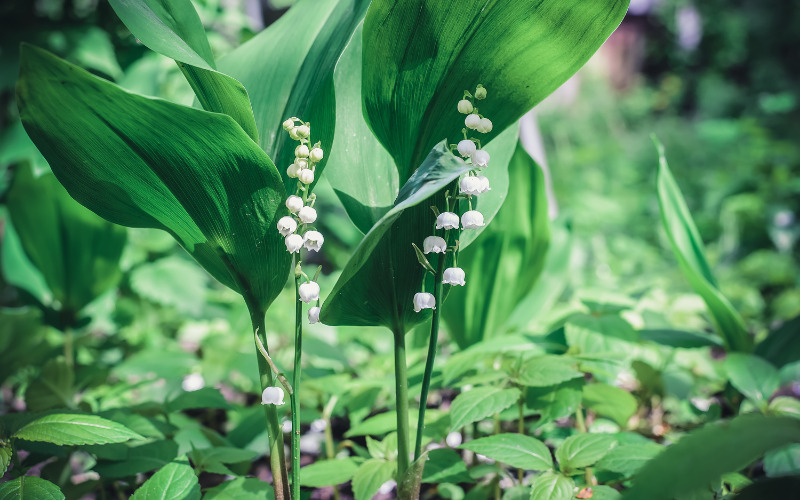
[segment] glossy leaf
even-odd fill
[[[445,2],[438,0],[409,0],[399,4],[390,0],[378,0],[371,3],[364,22],[364,63],[363,86],[364,113],[372,130],[393,157],[398,167],[400,182],[404,182],[433,146],[445,136],[454,137],[464,126],[464,115],[453,112],[465,89],[473,90],[478,82],[488,89],[488,99],[479,102],[481,113],[493,121],[494,129],[483,142],[487,142],[518,120],[521,116],[557,88],[582,66],[619,24],[626,11],[628,2],[620,0],[605,0],[593,2],[552,0],[536,2],[487,2],[480,0]]]
[[[335,107],[333,81],[333,73],[337,60],[364,15],[369,2],[365,0],[301,0],[270,26],[219,61],[220,70],[238,79],[248,89],[259,131],[259,144],[276,163],[288,191],[294,192],[296,180],[288,177],[285,170],[294,161],[294,150],[297,145],[280,126],[289,117],[297,117],[311,123],[312,141],[321,141],[323,148],[328,155],[334,138]],[[316,180],[320,177],[327,158],[316,166]],[[348,111],[357,114],[360,107]]]
[[[481,387],[459,394],[453,401],[450,411],[451,429],[456,431],[469,424],[482,420],[502,411],[511,406],[518,401],[521,395],[517,388],[503,389],[492,387]]]
[[[15,232],[30,262],[39,270],[60,310],[68,317],[74,316],[90,302],[118,283],[121,277],[119,261],[127,239],[126,230],[99,217],[76,202],[52,174],[47,173],[36,178],[30,165],[26,163],[17,170],[6,201]]]
[[[593,465],[607,454],[616,443],[615,437],[607,434],[579,434],[571,436],[564,441],[555,451],[555,456],[562,471],[568,471]]]
[[[381,460],[371,459],[363,463],[355,473],[352,482],[352,487],[355,500],[368,500],[372,498],[383,483],[393,478],[397,466],[395,462],[390,462]]]
[[[627,500],[667,500],[705,486],[719,479],[722,474],[741,470],[759,458],[767,451],[794,442],[800,442],[800,420],[790,417],[766,417],[756,414],[738,416],[732,420],[708,425],[687,435],[650,461],[639,471],[632,487],[623,498]]]
[[[23,476],[0,485],[0,500],[63,500],[65,496],[56,485],[39,477]]]
[[[190,84],[204,109],[230,115],[254,141],[258,141],[258,133],[247,92],[241,83],[228,75],[216,71],[214,58],[201,21],[190,0],[108,0],[120,19],[139,41],[152,50],[175,60]]]
[[[658,186],[658,197],[661,214],[662,223],[669,239],[672,249],[685,276],[694,290],[704,300],[714,323],[727,348],[734,351],[752,351],[753,343],[742,318],[720,291],[705,256],[702,240],[678,186],[671,173],[666,160],[663,147],[660,143],[656,142],[659,155]]]
[[[532,492],[529,500],[571,500],[574,495],[574,484],[573,480],[560,474],[549,471],[537,476],[531,484]]]
[[[480,341],[502,333],[508,319],[516,307],[532,290],[543,268],[550,239],[550,227],[548,217],[548,209],[543,172],[523,148],[518,143],[508,167],[509,177],[514,180],[510,185],[507,197],[493,221],[475,240],[470,246],[460,251],[458,259],[459,266],[465,270],[467,277],[467,287],[452,287],[443,316],[448,325],[450,334],[462,349]]]
[[[595,412],[599,415],[610,418],[623,428],[626,427],[629,419],[636,411],[638,407],[636,399],[628,392],[623,389],[607,384],[597,383],[584,386],[583,391],[583,405],[587,408]]]
[[[543,471],[552,469],[553,465],[549,449],[539,440],[526,435],[505,433],[473,440],[461,445],[460,448],[470,450],[511,466],[528,470]]]
[[[132,439],[144,439],[143,437],[124,426],[116,422],[93,415],[69,414],[51,414],[39,418],[25,425],[14,434],[14,438],[32,441],[41,441],[63,446],[101,444],[126,442]]]
[[[321,460],[302,468],[300,474],[300,482],[302,486],[317,488],[341,484],[351,480],[358,467],[357,463],[351,458],[339,459]]]
[[[191,466],[184,462],[173,462],[160,469],[131,495],[131,500],[146,500],[152,498],[158,498],[166,500],[199,500],[201,496],[199,482]]]
[[[55,174],[74,198],[104,218],[122,225],[163,229],[173,235],[215,278],[243,295],[252,312],[263,312],[280,291],[287,278],[290,257],[273,222],[286,213],[280,177],[271,161],[230,117],[175,105],[166,101],[131,94],[39,49],[23,44],[17,96],[23,123],[31,137],[48,160]]]
[[[726,358],[724,363],[725,369],[732,385],[764,410],[770,398],[770,396],[779,388],[780,380],[778,369],[758,356],[740,353],[731,353]]]

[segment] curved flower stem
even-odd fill
[[[418,459],[421,453],[421,446],[424,427],[424,422],[427,400],[435,357],[437,348],[440,317],[440,313],[442,306],[442,285],[443,273],[445,265],[446,254],[439,254],[437,267],[435,277],[434,296],[436,307],[433,311],[429,346],[424,374],[422,382],[416,439],[414,453],[414,460]]]
[[[296,499],[300,500],[300,442],[299,408],[298,395],[300,385],[301,367],[302,343],[302,302],[300,301],[299,288],[301,279],[301,275],[296,275],[295,279],[296,303],[294,361],[292,384],[293,390],[290,395],[292,418],[292,433],[291,442],[292,464],[291,472],[292,476],[292,496]]]
[[[264,405],[270,449],[270,464],[273,477],[273,484],[276,500],[287,500],[291,498],[288,486],[288,478],[285,461],[283,436],[281,427],[278,417],[278,411],[276,405]],[[257,353],[258,363],[262,390],[274,385],[273,370],[277,370],[267,362],[269,358],[268,353],[266,358],[261,353]],[[264,313],[255,313],[251,315],[251,319],[256,338],[256,348],[263,348],[267,353],[264,317]]]
[[[408,410],[408,390],[405,341],[405,332],[401,329],[397,329],[393,330],[394,338],[395,370],[398,448],[397,467],[397,480],[398,484],[402,482],[406,471],[409,465],[409,433]]]

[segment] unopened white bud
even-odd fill
[[[287,208],[291,213],[295,213],[299,211],[304,205],[304,203],[301,197],[294,195],[290,195],[287,199],[285,204]]]
[[[308,312],[308,318],[309,324],[314,324],[319,322],[320,308],[315,306],[316,307],[311,307]]]
[[[478,177],[472,176],[466,176],[461,179],[460,184],[460,193],[467,195],[476,195],[481,194],[481,182]]]
[[[435,236],[429,236],[424,239],[423,244],[423,252],[426,254],[433,252],[434,253],[445,253],[447,245],[445,240],[441,237]]]
[[[285,243],[287,250],[291,253],[298,253],[303,246],[303,237],[298,234],[291,234],[285,237]]]
[[[470,156],[477,150],[475,143],[471,140],[465,139],[458,142],[457,149],[460,155],[465,158]]]
[[[465,120],[465,124],[467,128],[472,129],[477,129],[478,126],[480,122],[480,117],[476,114],[473,113],[466,116]]]
[[[474,166],[481,167],[487,167],[490,160],[490,155],[486,151],[481,149],[476,151],[472,155],[472,162]]]
[[[307,159],[303,158],[295,158],[295,162],[294,162],[298,167],[300,170],[308,168],[309,164]]]
[[[294,127],[294,120],[290,119],[285,120],[282,125],[284,130],[289,131],[293,129]]]
[[[277,226],[279,231],[282,236],[287,236],[295,232],[297,228],[297,223],[293,217],[289,216],[285,216],[278,220]]]
[[[471,210],[464,213],[461,218],[462,228],[465,229],[476,229],[485,225],[483,215],[479,212],[475,210]]]
[[[310,153],[310,158],[312,162],[318,162],[322,160],[324,156],[324,151],[320,148],[313,148]]]
[[[457,107],[459,113],[466,114],[472,113],[473,109],[473,105],[470,101],[466,99],[463,99],[458,102]]]
[[[299,174],[300,170],[299,166],[295,163],[292,163],[287,169],[287,176],[291,178],[297,178]]]
[[[300,137],[297,132],[297,129],[300,127],[294,127],[288,131],[289,133],[290,138],[294,140],[298,140],[301,138]]]
[[[300,171],[299,176],[300,181],[305,184],[310,184],[314,182],[314,171],[310,169],[305,169]]]
[[[322,234],[317,231],[312,230],[308,231],[304,234],[304,245],[307,250],[319,251],[324,242],[324,238]]]
[[[310,133],[310,129],[307,125],[302,125],[294,129],[297,136],[301,138],[306,138],[308,137]]]
[[[262,393],[262,398],[261,405],[274,405],[279,406],[285,404],[284,399],[284,391],[279,387],[266,387]]]
[[[482,118],[479,123],[477,129],[478,132],[484,133],[488,133],[492,131],[493,125],[491,121],[487,118]]]
[[[486,89],[482,86],[478,85],[475,92],[475,98],[479,100],[483,100],[487,97],[487,93]]]
[[[442,283],[447,284],[465,286],[465,274],[464,270],[458,267],[452,267],[444,270]]]
[[[309,149],[307,145],[303,144],[300,145],[295,148],[295,153],[296,157],[305,158],[309,156]]]
[[[429,293],[422,292],[415,294],[413,300],[414,308],[415,312],[419,312],[423,309],[435,309],[435,297]]]
[[[301,284],[298,289],[298,293],[301,301],[308,303],[319,300],[320,288],[318,284],[313,281]]]
[[[457,229],[459,225],[459,218],[457,214],[450,212],[442,212],[437,216],[436,225],[436,229]]]
[[[301,221],[306,224],[310,224],[314,222],[317,218],[317,212],[313,207],[305,206],[299,210],[298,215]]]

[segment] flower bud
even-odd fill
[[[308,168],[309,164],[307,159],[303,158],[295,158],[295,162],[294,162],[298,167],[300,170]]]
[[[474,166],[481,167],[487,167],[491,156],[486,151],[481,149],[476,151],[472,155],[472,162]]]
[[[435,236],[429,236],[424,239],[423,244],[423,252],[426,254],[433,252],[434,253],[445,253],[447,245],[445,240],[441,237]]]
[[[458,102],[457,106],[458,112],[464,114],[468,114],[472,112],[473,111],[473,107],[472,103],[468,100],[467,99],[463,99]]]
[[[461,156],[466,158],[473,154],[476,150],[476,146],[473,141],[468,139],[464,139],[459,142],[457,146],[457,150]]]
[[[289,133],[290,138],[294,140],[300,140],[300,136],[298,135],[297,130],[300,127],[294,127],[288,131]]]
[[[487,93],[486,89],[482,86],[478,85],[475,92],[475,98],[479,100],[483,100],[487,97]]]
[[[287,236],[295,232],[297,228],[297,223],[293,217],[289,216],[285,216],[278,220],[277,226],[279,231],[282,236]]]
[[[320,287],[315,281],[309,281],[311,282],[304,283],[299,286],[298,293],[301,301],[308,303],[319,300]]]
[[[482,118],[479,123],[477,129],[478,132],[483,133],[488,133],[492,131],[493,125],[491,121],[487,118]]]
[[[452,267],[444,270],[442,283],[444,284],[465,286],[465,274],[464,270],[458,267]]]
[[[475,210],[471,210],[464,213],[461,218],[461,221],[463,229],[476,229],[485,225],[483,215],[479,212]]]
[[[298,234],[291,234],[285,237],[285,243],[287,250],[291,253],[295,253],[299,252],[303,245],[303,237]]]
[[[309,324],[314,324],[319,322],[320,308],[321,307],[311,307],[308,312],[308,318]]]
[[[317,231],[312,230],[308,231],[304,234],[304,245],[307,250],[319,251],[324,242],[324,238],[322,234]]]
[[[303,223],[308,224],[315,222],[317,218],[317,212],[313,207],[305,206],[298,211],[298,216]]]
[[[309,156],[309,149],[307,145],[304,144],[298,145],[295,150],[295,155],[296,157],[305,158]]]
[[[460,193],[468,195],[476,195],[481,194],[481,182],[478,177],[472,176],[466,176],[461,179],[460,184]]]
[[[324,156],[323,150],[320,148],[313,148],[310,153],[310,158],[312,162],[318,162],[322,160]]]
[[[285,120],[282,125],[284,130],[288,132],[294,128],[294,120],[290,119]]]
[[[436,225],[436,229],[457,229],[459,224],[459,218],[457,214],[450,212],[442,212],[437,216]]]
[[[291,213],[295,213],[299,211],[304,205],[304,203],[301,197],[294,195],[292,195],[287,198],[286,203],[287,210],[288,208]]]
[[[292,163],[287,169],[287,176],[291,178],[297,178],[299,175],[300,169],[299,167],[296,163]]]
[[[310,169],[305,169],[300,171],[299,176],[300,181],[305,184],[310,184],[314,182],[314,171]]]
[[[262,398],[261,405],[274,405],[279,406],[285,404],[284,399],[284,391],[279,387],[266,387],[262,393]]]
[[[489,179],[485,176],[478,176],[477,178],[480,182],[480,189],[479,194],[482,194],[487,192],[491,190]]]
[[[465,120],[465,124],[467,128],[472,129],[477,129],[478,126],[480,122],[480,117],[476,114],[473,113],[466,116]]]
[[[419,312],[423,309],[435,309],[435,297],[430,293],[423,293],[415,293],[413,300],[414,308],[415,312]]]
[[[306,138],[308,137],[310,133],[310,129],[307,125],[302,125],[294,129],[297,136],[301,138]]]

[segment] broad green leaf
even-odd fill
[[[231,409],[230,405],[218,389],[211,387],[204,387],[198,390],[188,392],[184,392],[165,404],[165,411],[172,412],[200,408],[214,408]]]
[[[532,437],[520,434],[511,434],[505,433],[477,439],[463,444],[459,448],[470,450],[511,466],[528,470],[545,471],[553,468],[552,458],[549,449],[540,441]]]
[[[800,329],[800,315],[784,323],[779,327],[771,332],[765,339],[756,346],[755,353],[780,368],[790,363],[800,361],[800,337],[797,333]]]
[[[345,437],[364,436],[368,435],[373,436],[383,435],[396,430],[397,416],[397,411],[388,411],[371,417],[352,427],[345,433]],[[448,413],[438,410],[427,410],[425,416],[425,425],[426,431],[435,424],[436,426],[440,420],[447,418]],[[415,431],[417,422],[418,410],[409,410],[409,417],[412,435]]]
[[[729,353],[724,362],[725,370],[732,385],[759,406],[763,411],[766,407],[770,396],[779,388],[780,380],[778,369],[758,356],[740,353]]]
[[[800,471],[800,444],[792,444],[787,446],[769,451],[765,455],[763,464],[767,477],[776,477],[786,475],[797,475]]]
[[[397,466],[395,462],[391,462],[373,459],[370,459],[363,463],[355,473],[352,482],[352,488],[356,500],[370,500],[383,483],[393,478]]]
[[[335,459],[317,461],[310,465],[303,467],[300,472],[300,484],[306,487],[321,488],[327,486],[332,486],[344,483],[352,479],[353,476],[358,468],[358,464],[351,458]]]
[[[583,405],[587,408],[602,416],[607,417],[613,420],[622,427],[626,427],[629,419],[636,411],[638,406],[635,397],[628,392],[620,388],[606,384],[597,383],[584,386],[583,391]]]
[[[593,465],[607,454],[617,442],[614,436],[606,434],[577,434],[566,439],[555,451],[555,456],[562,471],[568,471]]]
[[[17,98],[23,123],[30,136],[48,160],[55,174],[74,198],[104,218],[122,225],[163,229],[171,234],[218,280],[243,295],[252,313],[263,312],[281,290],[288,276],[290,257],[273,222],[288,212],[283,204],[284,194],[278,173],[271,161],[231,118],[129,93],[39,49],[23,44]]]
[[[241,83],[228,75],[216,71],[214,59],[202,23],[190,0],[108,0],[120,19],[139,41],[154,51],[171,58],[175,60],[190,84],[204,109],[230,115],[254,141],[258,142],[258,132],[247,92]]]
[[[90,302],[118,283],[121,276],[119,261],[126,242],[126,230],[99,217],[73,200],[54,175],[48,173],[36,178],[29,164],[24,164],[17,172],[7,196],[8,211],[21,245],[30,261],[41,273],[45,280],[54,300],[58,301],[60,311],[74,322],[79,311]],[[64,323],[61,328],[73,325]]]
[[[137,443],[133,446],[121,447],[118,454],[106,457],[93,468],[103,478],[118,478],[134,476],[140,473],[144,473],[162,468],[173,461],[178,456],[178,445],[172,440],[159,440],[141,444]],[[92,453],[99,454],[98,448],[102,449],[117,445],[108,445],[94,448]]]
[[[550,229],[543,171],[518,143],[508,166],[508,175],[512,180],[505,201],[492,222],[475,240],[470,246],[459,252],[458,264],[466,271],[468,284],[464,287],[452,287],[443,315],[452,336],[462,349],[503,332],[507,321],[516,307],[532,290],[543,268],[550,240]]]
[[[248,90],[259,131],[259,143],[278,166],[287,190],[294,192],[297,180],[287,177],[285,169],[294,161],[294,150],[297,145],[280,126],[289,117],[297,117],[311,123],[312,142],[321,141],[325,154],[329,155],[334,136],[335,111],[333,73],[337,60],[363,16],[369,2],[365,0],[300,0],[274,23],[219,61],[220,70],[238,79]],[[327,158],[316,166],[316,180],[320,177]],[[359,113],[360,106],[349,112]]]
[[[480,387],[460,394],[454,399],[450,410],[451,424],[451,429],[455,431],[466,425],[482,420],[502,411],[516,403],[521,396],[520,391],[514,388],[506,389],[491,387]]]
[[[570,478],[554,472],[548,471],[537,476],[531,484],[532,492],[529,500],[571,500],[574,495],[574,481]]]
[[[25,402],[28,411],[37,412],[55,408],[75,408],[74,397],[76,393],[74,369],[68,366],[63,356],[47,360],[39,374],[28,387],[25,393]]]
[[[572,415],[579,406],[582,398],[582,388],[584,384],[584,379],[573,379],[555,386],[549,387],[530,387],[526,389],[525,398],[526,407],[533,410],[541,415],[543,423]]]
[[[428,460],[425,466],[422,478],[422,482],[427,483],[466,483],[474,482],[468,472],[466,465],[460,455],[451,449],[448,448],[432,449],[427,454]]]
[[[659,157],[658,184],[658,197],[662,222],[672,248],[682,271],[692,287],[705,302],[714,323],[727,348],[734,351],[752,351],[753,343],[742,318],[720,291],[705,256],[702,240],[678,186],[671,173],[664,154],[663,146],[656,141]]]
[[[213,488],[207,490],[202,498],[205,500],[270,500],[274,499],[274,490],[270,484],[257,478],[249,477],[238,477],[230,481],[227,481]]]
[[[6,471],[8,467],[11,462],[13,451],[11,447],[8,443],[3,443],[0,447],[0,477],[4,476]]]
[[[696,348],[720,346],[719,340],[713,337],[693,332],[676,330],[662,329],[655,329],[651,330],[639,330],[640,340],[653,342],[662,345],[679,348]]]
[[[792,397],[786,396],[778,396],[771,401],[768,408],[771,413],[778,415],[794,416],[796,418],[800,418],[800,401]]]
[[[597,468],[621,474],[627,478],[631,477],[643,466],[651,459],[663,451],[664,447],[655,443],[647,442],[648,443],[628,444],[615,447],[600,460],[597,464]]]
[[[4,224],[4,229],[2,247],[2,274],[5,282],[18,288],[22,299],[40,308],[53,302],[53,297],[42,274],[30,260],[26,254],[15,229],[8,216],[4,216],[2,220]]]
[[[116,422],[93,415],[69,414],[50,414],[32,421],[17,431],[13,437],[30,441],[43,441],[63,446],[120,443],[135,439],[144,439],[143,437],[124,426]]]
[[[722,474],[741,470],[762,456],[766,451],[795,442],[800,442],[800,420],[790,417],[765,417],[756,413],[737,417],[732,420],[708,425],[687,435],[650,461],[637,474],[635,482],[624,498],[628,500],[665,500],[704,487],[713,481],[718,481]]]
[[[604,485],[596,485],[591,487],[592,491],[592,500],[620,500],[622,497],[621,493],[612,487]]]
[[[175,307],[178,312],[195,317],[200,316],[206,304],[205,300],[208,280],[207,275],[189,260],[180,255],[174,254],[167,257],[137,266],[130,273],[130,285],[133,291],[143,298],[167,306]]]
[[[370,127],[395,160],[402,185],[431,149],[443,136],[454,137],[464,126],[464,115],[454,112],[465,88],[473,91],[479,82],[488,89],[487,99],[478,102],[481,113],[493,121],[494,129],[483,142],[487,143],[512,124],[576,72],[600,46],[619,24],[626,11],[628,2],[619,0],[584,1],[492,2],[470,0],[453,4],[432,0],[410,0],[399,4],[390,0],[378,0],[371,3],[364,22],[363,89],[364,112]]]
[[[418,263],[412,244],[422,245],[423,239],[431,234],[436,218],[430,206],[437,206],[441,211],[444,205],[444,190],[471,167],[453,155],[443,142],[433,149],[420,167],[402,188],[392,209],[380,219],[360,243],[322,307],[320,320],[327,325],[385,326],[393,331],[403,333],[431,315],[413,312],[413,295],[419,291],[426,272]]]
[[[47,328],[42,325],[42,315],[40,311],[30,308],[1,308],[0,313],[0,353],[2,353],[2,363],[0,363],[0,386],[10,377],[17,374],[19,370],[29,366],[43,366],[51,357],[53,353],[41,348]],[[5,226],[4,245],[8,243],[9,226]],[[35,382],[28,386],[29,391]],[[18,333],[25,332],[24,336]]]
[[[235,464],[243,462],[250,462],[258,456],[257,452],[250,450],[222,446],[202,449],[196,449],[189,452],[189,457],[195,469],[199,472],[207,471],[213,473],[235,475],[223,464]]]
[[[131,500],[147,500],[151,498],[158,498],[164,500],[199,500],[201,496],[199,483],[194,471],[187,463],[180,461],[170,463],[159,470],[131,495]]]
[[[523,364],[519,371],[512,379],[517,383],[524,386],[539,387],[544,387],[556,385],[576,378],[583,377],[583,373],[573,368],[575,362],[562,356],[548,356],[535,357],[528,360]]]
[[[38,477],[28,476],[23,476],[16,479],[12,480],[0,485],[0,500],[63,500],[65,496],[56,485],[48,481]]]

